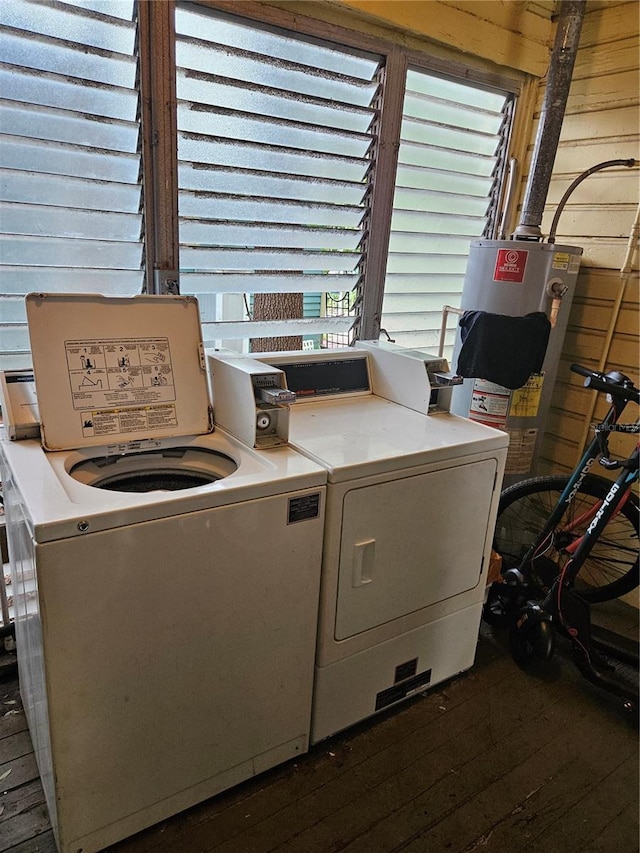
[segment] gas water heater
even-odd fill
[[[540,230],[570,87],[585,11],[584,0],[560,0],[555,37],[520,219],[512,240],[478,240],[471,245],[461,304],[462,311],[479,311],[516,317],[542,311],[550,319],[551,327],[545,358],[539,373],[533,373],[523,387],[511,390],[482,379],[468,379],[454,390],[451,408],[454,412],[505,430],[510,434],[510,444],[504,480],[505,486],[530,474],[538,457],[566,330],[582,253],[582,248],[555,244],[558,219],[570,195],[581,182],[595,172],[612,167],[634,167],[634,158],[604,161],[581,173],[568,187],[557,207],[546,243]],[[455,370],[462,342],[458,334],[451,367]]]
[[[522,388],[511,390],[481,378],[469,379],[454,389],[451,410],[455,413],[506,431],[511,437],[505,472],[505,485],[528,476],[538,456],[558,367],[583,248],[521,240],[479,240],[471,244],[461,303],[461,311],[482,311],[510,316],[521,316],[542,310],[551,320],[551,330],[544,363],[539,373],[533,374]],[[455,370],[461,342],[458,334],[451,367]]]

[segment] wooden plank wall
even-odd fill
[[[550,18],[555,5],[554,0],[511,0],[505,3],[494,0],[394,0],[388,3],[377,0],[335,0],[334,4],[349,8],[362,14],[365,19],[382,22],[404,33],[413,33],[497,65],[522,71],[539,77],[547,71],[549,39],[551,34]]]
[[[590,435],[589,424],[608,408],[602,395],[597,395],[582,388],[582,380],[568,369],[573,360],[598,369],[618,369],[638,381],[639,307],[637,232],[639,173],[637,165],[633,170],[622,167],[603,170],[587,178],[571,196],[558,224],[557,242],[580,246],[584,252],[545,437],[539,473],[569,471],[577,462]],[[547,235],[557,204],[568,186],[583,171],[605,160],[639,158],[639,22],[637,1],[624,2],[589,0],[546,208],[541,230]],[[611,444],[619,453],[631,449],[632,441],[627,436]],[[620,274],[625,260],[632,267],[627,275]],[[543,80],[540,87],[540,104],[543,96]],[[637,411],[632,411],[629,419],[637,418]]]
[[[275,7],[295,16],[304,16],[383,39],[412,51],[425,52],[434,57],[442,57],[489,71],[518,71],[538,79],[546,72],[553,35],[552,16],[557,0],[416,0],[287,0],[262,0],[259,4],[262,8]],[[222,0],[199,0],[219,7]],[[241,0],[231,0],[231,7],[241,5]]]

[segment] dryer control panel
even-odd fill
[[[274,368],[280,368],[285,375],[287,387],[296,393],[297,402],[335,397],[374,395],[426,415],[450,411],[451,387],[464,381],[450,371],[445,358],[379,341],[359,341],[355,347],[307,351],[260,353],[258,359]]]
[[[436,356],[414,349],[409,349],[384,341],[361,341],[358,345],[367,350],[371,355],[374,393],[391,401],[425,414],[433,414],[450,411],[452,387],[463,383],[463,378],[451,372],[447,360],[440,356]]]

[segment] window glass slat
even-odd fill
[[[49,237],[21,236],[2,234],[0,238],[0,251],[4,264],[17,265],[24,263],[46,267],[101,267],[105,269],[140,269],[142,261],[142,248],[140,244],[131,243]]]
[[[80,79],[132,89],[135,87],[136,73],[136,63],[133,57],[111,52],[106,56],[103,51],[92,50],[86,46],[64,40],[40,36],[30,33],[28,39],[22,32],[6,29],[0,29],[0,56],[5,63],[46,72],[58,73]]]
[[[120,14],[117,18],[102,14],[84,15],[81,5],[74,9],[71,3],[55,6],[46,2],[40,3],[23,0],[10,0],[0,4],[0,25],[21,29],[27,33],[36,33],[55,37],[63,33],[66,39],[80,44],[104,49],[130,55],[134,54],[135,27],[132,21],[133,4],[127,0],[120,3]]]
[[[287,228],[281,225],[269,226],[255,222],[252,226],[223,221],[219,222],[202,220],[198,221],[183,218],[181,227],[183,242],[192,246],[212,246],[251,247],[272,245],[275,236],[281,248],[289,248],[355,252],[361,239],[361,233],[337,228],[312,228],[304,226],[294,226]]]
[[[29,264],[24,266],[18,265],[3,266],[0,278],[0,311],[7,300],[18,294],[23,303],[23,296],[31,292],[41,291],[46,292],[94,293],[126,296],[133,295],[141,292],[143,281],[143,273],[142,269],[130,270],[121,270],[108,267],[103,269],[58,266],[54,267],[33,266]]]
[[[312,250],[298,251],[275,249],[194,248],[183,244],[181,255],[181,267],[190,270],[220,272],[226,270],[241,270],[258,272],[279,270],[304,272],[319,277],[329,271],[339,271],[352,272],[357,265],[360,255],[356,253],[327,251],[317,252]]]
[[[90,113],[95,116],[131,122],[135,122],[137,109],[137,96],[135,91],[103,85],[98,83],[76,82],[67,78],[34,72],[26,73],[21,69],[10,68],[0,65],[0,89],[17,102],[25,101],[35,105],[84,113]]]
[[[80,139],[85,146],[115,151],[137,152],[139,127],[137,123],[112,120],[107,122],[70,112],[26,104],[18,107],[6,100],[0,104],[0,126],[5,134],[30,137],[49,141],[76,144]]]
[[[337,156],[327,153],[316,153],[246,142],[238,140],[230,141],[218,138],[182,133],[180,137],[180,150],[184,161],[191,161],[192,165],[216,164],[242,169],[253,168],[259,162],[262,170],[268,172],[281,172],[316,179],[342,180],[352,182],[364,180],[369,165],[360,159]]]
[[[87,210],[111,211],[125,213],[138,213],[140,209],[141,187],[135,184],[85,180],[81,178],[43,174],[36,174],[26,171],[4,169],[0,171],[3,198],[11,202],[39,204],[44,197],[55,207],[66,207],[70,205]]]
[[[241,272],[237,273],[229,272],[214,274],[183,271],[181,279],[187,291],[199,297],[208,294],[282,293],[318,293],[320,289],[324,291],[350,291],[358,282],[358,274],[332,273],[324,274],[320,285],[316,276],[281,271],[271,274],[264,272],[258,276]]]
[[[296,224],[312,222],[317,226],[332,226],[348,228],[359,228],[363,213],[362,208],[355,205],[301,202],[296,199],[264,199],[253,197],[233,196],[209,192],[182,192],[179,196],[179,210],[182,217],[204,219],[208,216],[238,222],[270,222],[286,224]]]
[[[139,242],[142,218],[140,214],[126,214],[113,212],[57,207],[34,204],[7,203],[0,203],[0,219],[5,234],[36,235],[40,237],[81,238],[115,241]]]
[[[87,148],[77,145],[51,142],[25,137],[13,137],[5,135],[0,137],[0,164],[4,167],[17,170],[78,178],[90,178],[99,181],[127,184],[137,184],[139,177],[139,154]]]

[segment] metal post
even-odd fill
[[[178,278],[179,261],[177,192],[177,135],[176,122],[174,5],[172,1],[138,0],[142,135],[143,171],[143,188],[145,201],[146,261],[146,293],[179,293]]]

